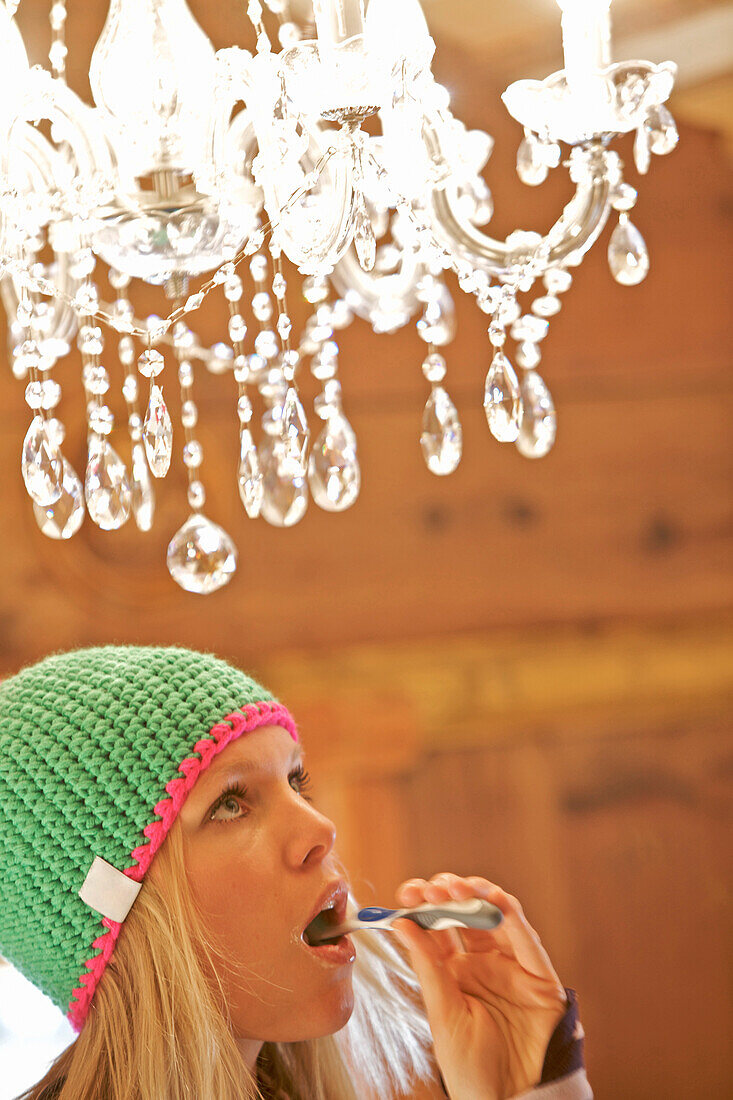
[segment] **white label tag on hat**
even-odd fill
[[[135,881],[97,855],[94,860],[78,893],[86,904],[106,917],[118,922],[123,922],[128,914],[143,884]]]

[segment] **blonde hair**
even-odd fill
[[[402,1095],[418,1082],[437,1078],[431,1037],[416,977],[404,954],[387,935],[361,936],[353,972],[355,1007],[347,1025],[334,1035],[292,1043],[264,1042],[254,1076],[237,1048],[216,966],[223,954],[208,935],[187,883],[182,833],[176,822],[156,858],[121,933],[79,1037],[58,1057],[42,1080],[17,1100],[200,1100],[207,1097],[222,1100],[361,1100]],[[350,892],[350,907],[359,908]]]

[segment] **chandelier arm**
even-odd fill
[[[225,90],[218,106],[219,117],[214,130],[214,158],[220,163],[224,158],[225,129],[233,106],[241,102],[248,112],[259,151],[252,161],[253,175],[264,196],[264,205],[279,245],[291,261],[304,273],[317,271],[334,264],[348,246],[352,236],[355,205],[354,170],[345,136],[325,129],[316,122],[287,115],[278,58],[269,54],[250,55],[247,51],[230,48],[217,53],[221,85]],[[293,198],[304,186],[310,202],[295,209]]]
[[[53,79],[49,73],[39,67],[34,67],[29,73],[21,94],[3,120],[3,141],[0,148],[0,172],[3,178],[7,178],[10,166],[9,161],[14,145],[13,128],[19,123],[35,123],[45,119],[51,122],[57,142],[66,144],[74,157],[76,178],[92,178],[110,181],[113,171],[113,164],[105,132],[94,109],[87,105],[61,81]]]
[[[19,123],[15,129],[15,140],[9,151],[10,176],[7,182],[23,194],[52,195],[57,185],[60,154],[42,134],[29,123]],[[76,330],[76,315],[69,305],[59,298],[53,298],[50,305],[53,315],[49,327],[48,337],[69,343]],[[69,288],[70,282],[68,252],[57,247],[59,243],[49,225],[49,242],[54,247],[53,280],[60,288]],[[15,316],[21,296],[20,279],[10,275],[0,281],[0,295],[9,318]]]
[[[601,169],[600,162],[593,169],[588,180],[578,183],[575,195],[565,207],[561,216],[546,235],[531,248],[532,274],[541,275],[549,268],[575,263],[590,249],[602,230],[610,212],[610,184]],[[498,280],[509,281],[515,278],[517,269],[517,248],[507,240],[501,241],[486,234],[461,215],[449,186],[435,186],[429,200],[432,217],[432,229],[439,243],[456,257],[485,270]],[[424,136],[430,155],[437,159],[442,159],[439,128],[433,119],[426,117],[424,121]]]
[[[383,302],[389,301],[393,312],[393,321],[385,331],[396,331],[410,320],[421,304],[417,291],[417,282],[429,270],[414,250],[403,250],[400,270],[389,274],[380,274],[374,271],[367,271],[362,268],[353,249],[349,249],[336,264],[330,276],[331,281],[338,293],[347,300],[349,307],[363,319],[371,321]]]

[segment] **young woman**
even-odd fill
[[[403,919],[392,933],[360,933],[333,946],[313,948],[302,938],[307,925],[323,908],[334,907],[339,918],[359,909],[334,851],[335,828],[313,803],[296,728],[290,713],[252,679],[216,657],[177,648],[110,646],[53,655],[0,685],[0,951],[65,1011],[79,1035],[25,1100],[382,1100],[393,1097],[494,1100],[527,1095],[542,1100],[586,1100],[592,1096],[582,1066],[582,1036],[573,992],[564,989],[518,902],[488,880],[443,873],[402,883],[394,900],[398,906],[480,896],[503,909],[504,921],[495,931],[426,931]]]

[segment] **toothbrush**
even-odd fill
[[[463,901],[448,901],[436,904],[426,904],[412,908],[392,909],[373,906],[361,909],[354,918],[334,927],[320,921],[308,937],[313,945],[328,940],[335,939],[346,933],[367,930],[391,930],[392,921],[401,918],[411,919],[421,927],[432,930],[442,930],[453,927],[462,927],[489,930],[498,926],[503,918],[502,912],[495,906],[479,898],[473,898]]]

